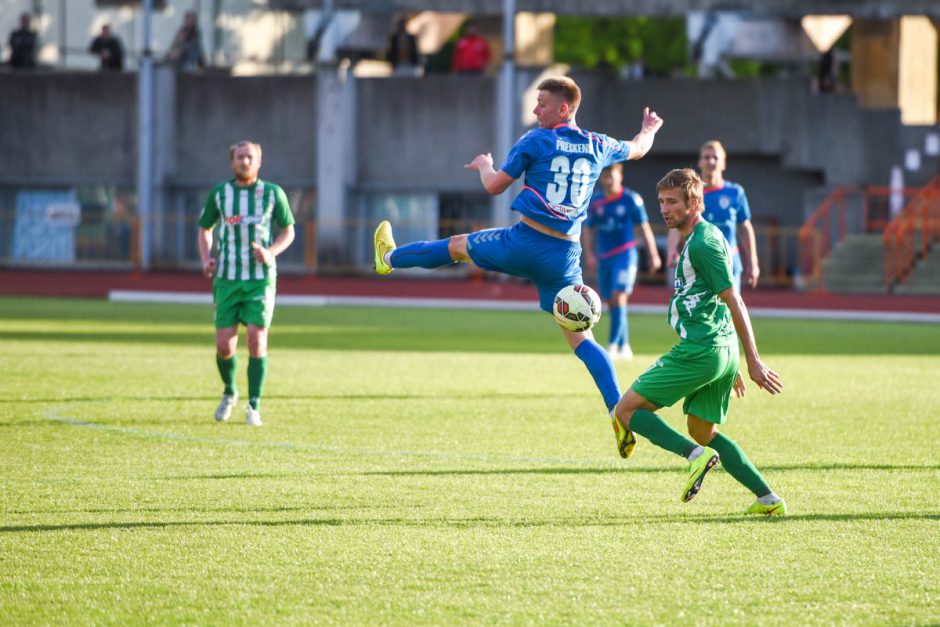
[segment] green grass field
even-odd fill
[[[739,440],[791,508],[784,519],[753,519],[739,515],[754,498],[720,469],[707,478],[702,493],[688,505],[678,502],[685,462],[643,441],[628,463],[616,455],[612,430],[592,381],[545,314],[354,308],[278,308],[270,342],[271,366],[259,430],[245,427],[241,407],[229,425],[211,420],[221,389],[215,369],[210,307],[114,304],[79,300],[0,299],[2,402],[0,406],[0,624],[521,624],[937,624],[940,620],[940,329],[937,325],[754,320],[764,359],[785,378],[785,393],[774,398],[751,386],[745,399],[734,400],[726,432]],[[675,340],[661,317],[633,315],[630,327],[637,359],[617,366],[624,388]],[[239,350],[239,385],[246,393],[244,337]],[[662,413],[680,429],[685,422],[676,406]]]

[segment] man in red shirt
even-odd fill
[[[488,42],[479,34],[476,24],[472,21],[468,21],[464,29],[464,33],[456,43],[452,63],[452,71],[467,74],[478,74],[483,72],[490,60],[490,51]]]

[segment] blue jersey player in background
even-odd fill
[[[478,172],[483,187],[492,195],[501,194],[524,174],[524,186],[511,205],[521,216],[513,227],[489,229],[430,242],[422,241],[396,247],[390,223],[383,221],[375,232],[375,270],[384,276],[396,268],[420,267],[434,268],[458,262],[471,263],[482,269],[528,278],[536,285],[541,309],[551,314],[555,294],[566,285],[582,283],[580,231],[595,184],[603,168],[616,162],[641,158],[648,152],[663,121],[657,114],[645,108],[640,132],[630,141],[622,141],[578,128],[575,117],[582,96],[579,87],[569,77],[544,79],[537,87],[537,103],[533,111],[539,126],[528,132],[515,143],[504,163],[496,171],[491,154],[480,154],[464,167]],[[620,391],[611,357],[594,339],[591,331],[575,332],[561,329],[568,343],[587,368],[601,393],[617,435],[619,424],[611,414],[620,397]],[[636,441],[632,433],[616,439],[622,457],[627,457]]]
[[[652,273],[660,270],[661,262],[642,197],[634,191],[622,186],[623,170],[621,163],[615,163],[603,170],[599,179],[600,190],[595,193],[590,203],[582,239],[585,252],[585,260],[589,271],[597,270],[598,293],[608,304],[610,323],[610,336],[607,350],[613,359],[632,359],[633,353],[630,345],[627,312],[627,302],[634,289],[638,270],[637,231],[642,234]]]
[[[699,160],[699,167],[702,179],[705,185],[703,217],[709,222],[717,226],[727,240],[731,249],[733,260],[733,274],[736,287],[740,293],[742,282],[742,273],[747,286],[756,288],[760,273],[754,231],[751,221],[751,212],[744,189],[741,185],[725,180],[723,175],[727,165],[727,154],[722,144],[716,140],[711,140],[701,146]],[[678,236],[676,231],[670,230],[668,245],[670,268],[674,268],[678,253]]]

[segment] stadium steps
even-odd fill
[[[882,234],[855,234],[846,236],[835,248],[831,254],[823,263],[823,286],[830,291],[842,293],[885,293],[885,252]]]
[[[940,246],[935,245],[928,253],[926,257],[918,262],[909,276],[905,281],[895,287],[894,293],[904,295],[940,295]]]

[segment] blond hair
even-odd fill
[[[670,170],[657,184],[656,189],[657,193],[667,190],[674,189],[680,189],[683,193],[686,204],[692,206],[692,199],[697,199],[700,207],[704,207],[704,183],[696,171],[688,168]]]
[[[570,116],[574,116],[581,102],[581,91],[579,87],[572,78],[565,77],[555,77],[545,79],[538,84],[537,91],[546,91],[554,95],[560,96],[570,107]]]
[[[718,140],[709,140],[703,144],[700,148],[699,155],[707,148],[711,148],[720,153],[723,157],[727,158],[727,152],[724,147],[722,143]]]
[[[244,146],[251,146],[255,150],[258,160],[260,161],[262,157],[262,148],[260,144],[247,140],[243,140],[231,145],[229,149],[229,156],[230,162],[234,157],[235,150],[239,147]]]

